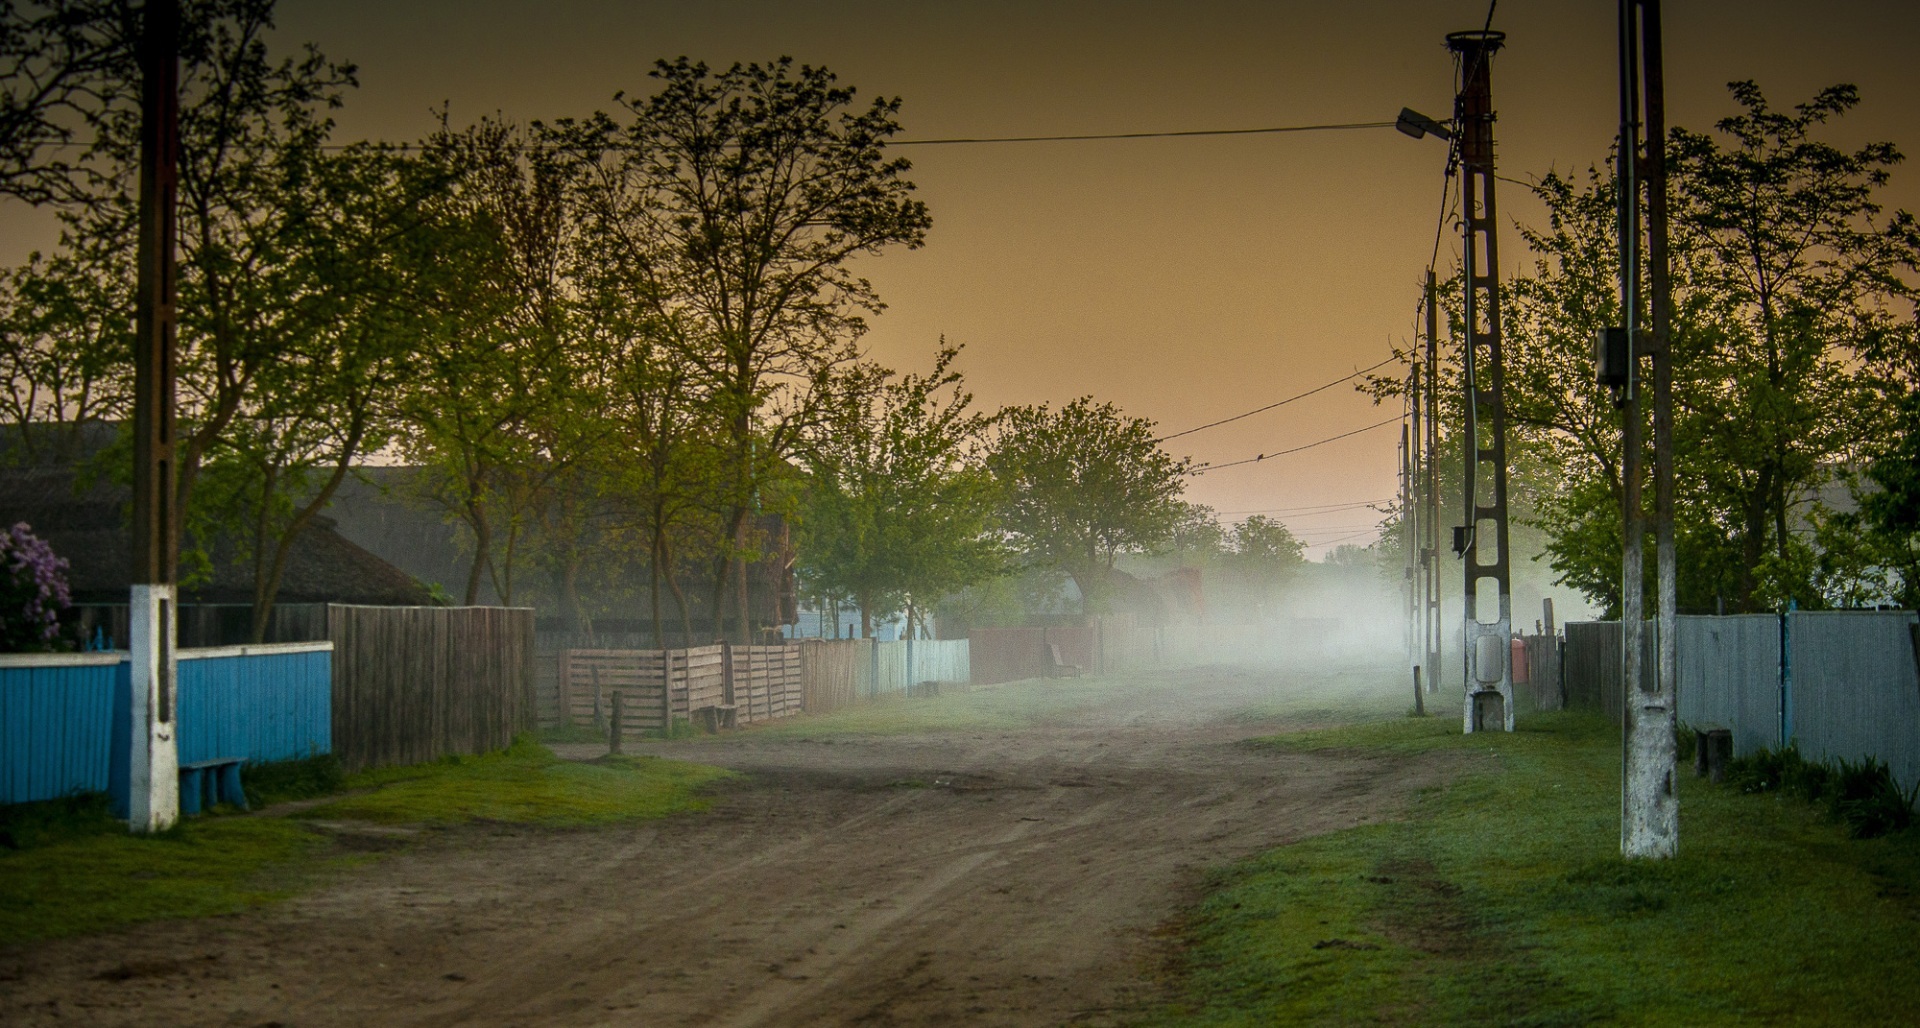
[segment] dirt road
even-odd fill
[[[1440,763],[1248,747],[1243,740],[1298,725],[1249,714],[1286,686],[1269,674],[1221,669],[1104,688],[1086,705],[1003,730],[894,735],[830,733],[801,726],[635,748],[742,770],[708,812],[633,827],[560,831],[491,827],[422,832],[412,844],[297,900],[239,916],[159,924],[0,956],[0,1020],[10,1024],[403,1025],[1038,1025],[1119,1023],[1154,997],[1169,922],[1197,897],[1202,871],[1304,836],[1394,815],[1415,790],[1440,780]]]

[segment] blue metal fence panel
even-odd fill
[[[116,666],[109,657],[57,663],[42,660],[29,663],[17,657],[0,666],[0,778],[0,804],[51,799],[77,792],[99,791],[106,789]]]
[[[115,798],[115,810],[125,810],[130,676],[124,653],[0,657],[0,804],[48,800],[75,792],[106,791]],[[236,756],[253,763],[302,758],[331,751],[331,651],[310,644],[180,652],[178,668],[179,759],[182,763]]]
[[[262,652],[253,647],[234,652],[219,650],[198,654],[184,650],[178,668],[180,721],[179,758],[182,764],[222,758],[239,758],[254,763],[303,758],[331,751],[331,653],[325,650]]]
[[[1679,720],[1690,725],[1713,724],[1731,728],[1736,756],[1779,745],[1779,678],[1780,648],[1779,623],[1776,614],[1677,617],[1677,639]]]

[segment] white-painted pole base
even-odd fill
[[[1674,709],[1661,694],[1639,696],[1637,704],[1629,697],[1621,828],[1621,853],[1626,859],[1666,859],[1677,855],[1679,833],[1677,797],[1673,778],[1676,759]]]
[[[131,680],[129,786],[128,800],[129,830],[135,833],[159,832],[173,825],[179,817],[179,789],[174,639],[176,618],[173,585],[135,584],[130,591],[130,676]]]

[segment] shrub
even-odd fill
[[[1912,823],[1916,792],[1903,792],[1893,778],[1887,766],[1873,757],[1866,757],[1858,764],[1842,759],[1831,775],[1831,789],[1826,798],[1829,817],[1845,827],[1853,838],[1873,838],[1906,828]]]
[[[66,577],[69,562],[55,555],[49,545],[32,533],[29,525],[22,521],[0,536],[0,652],[40,652],[67,649],[60,637],[59,612],[71,603]]]

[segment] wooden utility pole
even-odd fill
[[[128,820],[132,832],[164,830],[178,818],[178,762],[175,717],[175,643],[178,530],[174,453],[175,335],[176,313],[175,230],[178,136],[178,0],[148,0],[142,11],[140,58],[142,70],[141,190],[136,282],[132,582],[130,593],[130,666]]]
[[[1622,603],[1623,733],[1621,851],[1627,858],[1667,858],[1678,852],[1678,808],[1674,788],[1677,666],[1674,633],[1677,596],[1672,510],[1671,368],[1668,355],[1670,288],[1667,245],[1663,91],[1658,0],[1620,0],[1619,17],[1621,123],[1616,186],[1619,204],[1620,283],[1626,357],[1621,407],[1623,416],[1623,528]],[[1656,673],[1650,677],[1644,664],[1644,532],[1641,408],[1638,383],[1641,356],[1652,356],[1654,379],[1655,488],[1659,626]],[[1643,179],[1649,196],[1649,289],[1652,308],[1651,332],[1641,330],[1640,195]],[[1641,153],[1643,118],[1649,141],[1644,159]]]
[[[1464,731],[1513,730],[1510,565],[1500,289],[1497,250],[1497,217],[1490,73],[1491,58],[1503,46],[1503,32],[1481,30],[1450,33],[1446,38],[1462,69],[1455,119],[1459,150],[1463,226],[1464,326],[1463,366],[1466,413],[1464,493],[1467,521],[1457,547],[1465,563],[1464,624],[1465,701],[1463,705]]]

